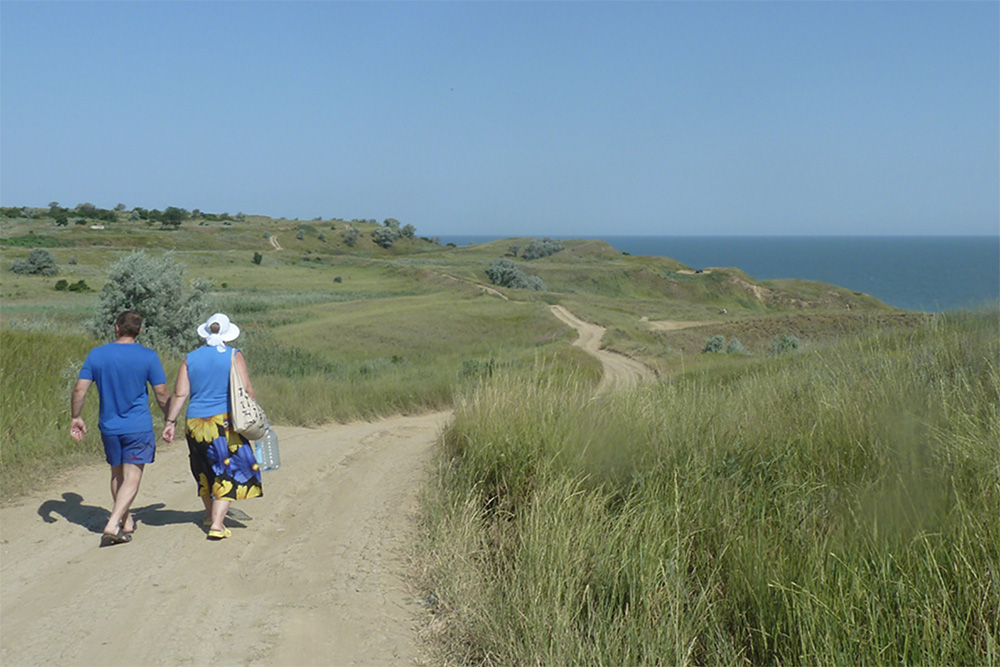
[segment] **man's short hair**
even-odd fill
[[[141,331],[142,325],[142,317],[137,313],[133,311],[124,311],[118,317],[116,321],[117,332],[119,337],[137,337]]]

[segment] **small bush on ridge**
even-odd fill
[[[485,271],[493,284],[503,287],[519,289],[530,289],[538,291],[544,291],[548,288],[539,277],[527,275],[509,259],[497,259],[492,261]]]
[[[714,335],[707,338],[702,353],[719,353],[723,352],[725,345],[725,338],[721,335]]]
[[[783,334],[779,334],[772,339],[770,345],[770,350],[772,354],[781,355],[798,349],[800,343],[798,338],[793,335]]]

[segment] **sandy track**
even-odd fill
[[[269,238],[269,242],[275,250],[282,250],[283,248],[279,243],[276,235],[271,235]]]
[[[408,665],[419,660],[415,628],[420,608],[407,588],[407,550],[414,540],[418,493],[433,448],[450,412],[317,429],[279,428],[283,468],[264,474],[265,497],[233,504],[254,518],[240,522],[227,519],[234,537],[220,542],[208,542],[199,524],[203,512],[187,467],[186,447],[180,442],[159,447],[156,463],[148,466],[134,511],[140,522],[132,544],[97,548],[109,500],[107,467],[101,463],[73,470],[52,490],[35,492],[0,510],[0,663],[7,667],[36,665]]]
[[[561,305],[553,305],[549,307],[556,317],[579,332],[579,337],[573,344],[595,356],[601,361],[603,369],[603,377],[597,389],[598,393],[614,388],[634,386],[639,383],[654,380],[655,374],[647,366],[627,356],[599,348],[605,331],[604,327],[581,320]]]

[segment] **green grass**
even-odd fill
[[[997,664],[1000,660],[1000,516],[1000,349],[997,312],[941,317],[916,330],[883,329],[796,355],[689,373],[662,384],[592,400],[586,382],[513,374],[481,385],[458,403],[456,421],[447,436],[435,489],[428,497],[430,586],[447,630],[444,659],[477,664]]]

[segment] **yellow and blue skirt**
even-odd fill
[[[263,496],[261,473],[252,444],[237,432],[231,430],[228,412],[210,417],[187,417],[186,422],[186,437],[189,449],[191,470],[198,485],[199,497],[223,500],[238,500]]]

